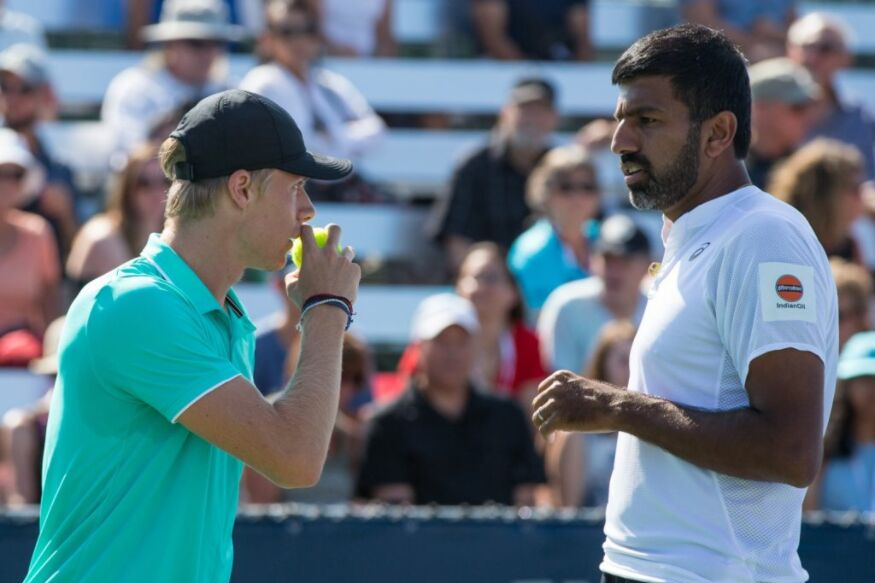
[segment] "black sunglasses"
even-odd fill
[[[19,182],[23,180],[26,173],[25,169],[21,168],[14,168],[16,169],[0,170],[0,181],[10,181]]]
[[[312,36],[319,33],[318,25],[314,22],[311,22],[303,26],[281,26],[275,25],[268,28],[273,35],[286,39],[290,39],[302,36]]]

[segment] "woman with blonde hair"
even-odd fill
[[[554,442],[548,444],[545,460],[552,505],[562,507],[591,506],[603,506],[607,503],[608,487],[613,467],[617,432],[587,434],[581,433],[559,432]],[[600,333],[590,361],[584,369],[584,376],[622,387],[629,383],[629,356],[636,329],[635,325],[627,320],[615,320],[605,324]]]
[[[539,310],[550,293],[561,284],[585,277],[589,274],[590,240],[594,234],[593,222],[600,212],[601,192],[594,163],[587,151],[576,145],[557,147],[547,153],[529,177],[526,196],[529,207],[541,218],[518,237],[509,250],[508,261],[512,272],[519,282],[526,306],[531,310]]]
[[[864,165],[862,157],[855,148],[838,141],[822,138],[814,141],[803,147],[791,156],[774,171],[770,178],[768,192],[797,209],[805,216],[829,256],[837,256],[855,263],[863,264],[860,252],[851,234],[852,223],[864,213],[860,187],[864,179]]]
[[[145,245],[150,234],[162,230],[167,189],[170,184],[161,169],[157,156],[158,150],[154,144],[147,144],[134,151],[128,159],[124,167],[115,178],[107,197],[106,211],[90,219],[81,229],[74,240],[66,267],[68,277],[80,287],[91,280],[115,268],[138,255]]]

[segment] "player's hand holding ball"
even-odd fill
[[[324,229],[316,229],[306,224],[301,226],[300,238],[296,239],[291,252],[292,259],[299,269],[286,277],[286,287],[289,297],[300,308],[307,299],[315,295],[326,294],[340,296],[354,303],[356,299],[361,273],[360,267],[352,261],[355,253],[351,247],[340,248],[341,228],[333,223]]]

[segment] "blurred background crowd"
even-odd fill
[[[875,46],[855,32],[875,25],[875,6],[868,3],[775,0],[186,0],[4,0],[0,21],[0,505],[38,504],[42,447],[64,311],[82,285],[138,255],[150,233],[161,231],[167,182],[156,161],[157,147],[191,105],[208,94],[235,86],[268,96],[292,114],[312,150],[355,160],[358,171],[342,184],[307,183],[318,210],[315,223],[338,222],[359,254],[364,276],[357,321],[345,339],[340,409],[325,473],[316,488],[284,492],[253,472],[244,473],[241,503],[382,501],[388,503],[604,506],[617,436],[561,434],[548,443],[532,434],[530,404],[539,382],[554,370],[567,369],[621,386],[627,384],[629,351],[646,302],[649,268],[662,254],[661,217],[630,208],[617,161],[610,151],[616,90],[609,84],[611,63],[626,46],[648,31],[685,20],[723,29],[748,55],[753,96],[753,143],[747,163],[753,182],[805,214],[832,261],[839,297],[842,353],[835,406],[826,441],[823,470],[805,502],[808,509],[875,511],[875,332],[870,332],[875,258],[875,124],[867,104],[875,103]],[[237,288],[258,328],[254,384],[268,397],[282,389],[296,366],[300,341],[297,308],[285,297],[281,274],[251,272]]]

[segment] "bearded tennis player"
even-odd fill
[[[612,148],[618,154],[634,206],[663,212],[665,255],[650,284],[647,307],[632,349],[628,390],[560,371],[544,381],[534,402],[534,421],[540,431],[621,431],[609,491],[602,570],[605,583],[796,583],[809,578],[798,557],[802,500],[819,467],[824,429],[834,393],[837,356],[837,299],[825,252],[804,218],[792,208],[751,185],[744,164],[751,136],[751,94],[744,56],[719,32],[698,25],[684,25],[651,33],[631,46],[615,64],[612,79],[620,89]]]

